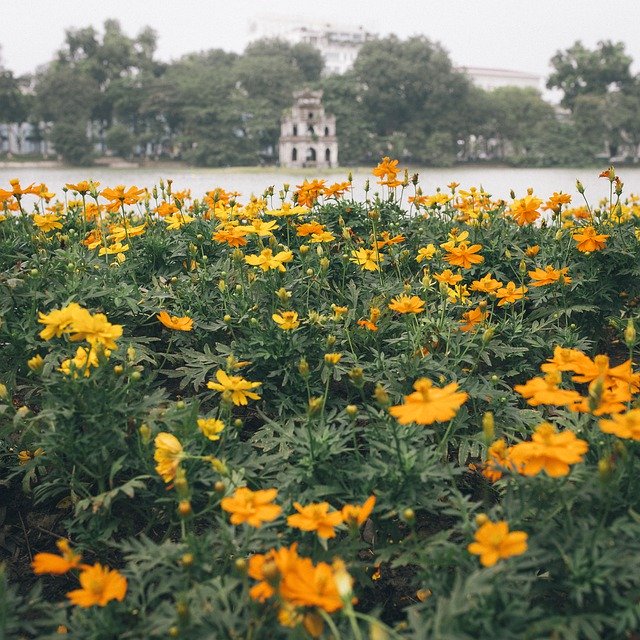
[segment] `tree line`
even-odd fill
[[[193,53],[168,63],[156,59],[157,35],[150,27],[130,38],[116,20],[107,20],[101,33],[92,27],[69,29],[53,61],[28,76],[18,77],[0,65],[0,122],[31,123],[32,137],[48,138],[64,161],[75,164],[90,163],[93,158],[108,152],[127,158],[171,158],[202,166],[275,164],[282,112],[291,105],[293,91],[304,86],[323,90],[326,110],[336,115],[342,165],[368,164],[387,154],[418,165],[443,165],[461,161],[496,161],[517,165],[540,166],[583,164],[603,156],[637,160],[640,143],[640,78],[631,74],[631,60],[622,43],[602,42],[592,51],[579,42],[552,57],[547,87],[561,92],[561,110],[545,101],[537,90],[507,87],[486,91],[474,85],[464,73],[455,69],[444,47],[421,36],[402,40],[394,35],[364,43],[352,69],[343,75],[324,76],[321,53],[309,45],[267,40],[252,42],[241,55],[217,49]]]

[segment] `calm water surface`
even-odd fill
[[[208,169],[154,166],[137,168],[110,168],[96,167],[88,168],[0,167],[0,188],[8,188],[9,179],[19,178],[23,185],[33,182],[43,182],[53,191],[61,195],[60,190],[65,183],[89,179],[100,181],[101,187],[114,186],[121,184],[151,187],[161,178],[173,178],[173,190],[191,189],[193,197],[198,197],[217,187],[240,192],[245,199],[252,194],[261,194],[267,186],[274,185],[277,191],[285,183],[292,185],[301,184],[304,179],[323,178],[329,183],[345,180],[349,169],[307,170],[238,168]],[[573,195],[576,204],[582,200],[575,188],[577,177],[584,185],[590,202],[596,203],[599,199],[608,195],[609,183],[603,178],[598,178],[598,170],[591,168],[518,169],[489,167],[454,167],[450,168],[412,168],[410,173],[419,172],[423,193],[433,193],[439,187],[446,189],[446,185],[453,181],[459,182],[462,188],[481,186],[494,197],[508,199],[511,188],[521,197],[530,186],[539,197],[545,198],[555,191],[562,191]],[[640,168],[621,168],[620,176],[625,185],[625,193],[640,193]],[[362,197],[365,180],[370,178],[373,189],[376,185],[370,169],[353,169],[355,197]]]

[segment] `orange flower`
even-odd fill
[[[473,330],[477,325],[485,320],[488,316],[488,312],[483,310],[479,307],[463,313],[461,321],[462,325],[460,328],[462,332],[468,332]]]
[[[616,415],[609,419],[600,419],[599,424],[600,428],[603,432],[612,434],[618,437],[640,441],[640,409],[633,409],[625,413]]]
[[[384,231],[380,233],[381,240],[377,241],[376,245],[378,249],[380,249],[390,245],[402,243],[406,240],[405,236],[398,235],[391,237],[389,231]]]
[[[321,562],[314,566],[310,558],[301,558],[283,573],[279,589],[282,598],[294,605],[300,606],[319,607],[329,614],[343,607],[343,601],[338,589],[334,571],[331,565]]]
[[[85,608],[97,605],[104,606],[112,600],[122,601],[126,595],[127,587],[127,579],[117,571],[104,567],[98,563],[92,566],[85,565],[79,577],[82,588],[66,593],[72,604]]]
[[[474,264],[478,264],[484,261],[483,257],[477,254],[482,249],[482,245],[476,244],[469,246],[465,241],[456,247],[451,247],[448,253],[444,255],[444,260],[450,264],[465,269],[471,268]]]
[[[525,294],[528,290],[526,286],[516,287],[514,282],[510,281],[505,287],[501,287],[496,293],[497,298],[499,299],[498,306],[503,306],[507,304],[513,303],[523,298]]]
[[[236,490],[232,496],[226,497],[221,501],[221,505],[222,509],[232,514],[230,520],[232,524],[237,525],[247,522],[250,526],[257,528],[261,527],[263,523],[272,521],[278,517],[282,510],[280,506],[272,504],[278,493],[276,488],[263,490],[253,491],[246,487],[241,487]]]
[[[489,273],[479,280],[473,281],[470,286],[470,290],[490,294],[495,292],[503,286],[501,282],[495,279]]]
[[[325,180],[319,180],[315,179],[310,182],[305,179],[302,185],[297,185],[297,204],[303,206],[307,206],[311,207],[324,190]]]
[[[361,505],[344,505],[341,511],[344,522],[350,526],[359,527],[365,523],[372,511],[376,501],[376,495],[372,495]]]
[[[533,281],[530,286],[539,287],[558,282],[562,279],[563,284],[570,284],[572,279],[567,277],[568,267],[556,269],[549,265],[543,268],[545,269],[540,268],[527,272]]]
[[[123,205],[128,204],[128,205],[137,203],[145,193],[145,189],[139,189],[134,186],[125,191],[125,185],[119,185],[114,188],[110,188],[104,189],[101,193],[101,195],[111,202],[106,206],[106,209],[111,212],[117,212]]]
[[[604,234],[598,234],[593,226],[588,226],[573,234],[573,238],[577,245],[577,249],[581,252],[591,252],[603,249],[606,244],[606,240],[611,236]]]
[[[542,203],[542,200],[532,195],[527,195],[525,198],[514,200],[510,208],[510,212],[518,224],[518,225],[523,226],[524,224],[536,222],[540,215],[539,208]]]
[[[297,226],[296,229],[297,235],[303,237],[308,236],[314,234],[322,234],[325,230],[325,226],[319,223],[314,221],[315,222],[304,223]]]
[[[551,371],[543,377],[535,377],[527,382],[523,385],[515,385],[514,390],[526,399],[528,404],[532,406],[537,406],[541,404],[546,404],[560,406],[569,405],[580,401],[581,397],[578,392],[571,390],[563,390],[558,386],[562,380],[561,372],[555,371]]]
[[[388,307],[388,308],[399,313],[404,314],[411,313],[416,314],[424,311],[425,302],[417,296],[409,296],[402,294],[394,298],[393,297]]]
[[[377,166],[372,171],[373,175],[380,178],[379,184],[383,184],[383,182],[390,180],[394,181],[399,172],[397,159],[392,160],[386,155]]]
[[[164,326],[172,330],[187,331],[191,331],[193,328],[193,320],[187,316],[180,317],[176,316],[172,316],[166,311],[161,311],[156,317]]]
[[[231,225],[219,229],[213,236],[213,240],[219,243],[225,243],[232,247],[238,247],[245,246],[248,242],[245,237],[250,231],[246,226],[231,226]]]
[[[584,454],[588,451],[588,443],[576,437],[574,433],[570,431],[558,432],[552,424],[544,422],[537,427],[531,441],[519,443],[513,446],[511,450],[511,459],[520,474],[527,476],[534,476],[544,470],[550,477],[559,477],[567,475],[570,469],[570,465],[582,462]]]
[[[492,482],[496,481],[502,477],[504,469],[508,469],[512,467],[510,456],[511,447],[507,447],[506,442],[502,439],[498,439],[492,443],[487,452],[487,458],[481,474]]]
[[[470,553],[480,556],[480,561],[483,566],[488,567],[495,565],[498,560],[523,554],[527,549],[527,532],[517,531],[510,532],[507,521],[499,521],[495,523],[487,521],[475,533],[475,541],[469,544],[467,548]]]
[[[464,392],[457,392],[458,384],[454,382],[442,388],[433,387],[432,381],[426,378],[421,378],[414,383],[415,392],[405,397],[405,404],[390,407],[389,412],[402,424],[408,424],[412,422],[427,425],[436,422],[443,422],[452,419],[456,414],[458,410],[468,399],[468,394]]]
[[[434,274],[434,278],[439,282],[454,286],[458,283],[463,279],[461,275],[453,273],[450,269],[445,269],[442,273],[438,274]]]
[[[338,511],[329,512],[330,505],[326,502],[319,503],[315,503],[304,506],[297,502],[294,502],[293,506],[299,513],[291,515],[287,518],[287,523],[291,526],[306,531],[316,531],[318,536],[326,539],[336,537],[335,527],[339,526],[343,521],[342,513]]]
[[[281,576],[295,569],[294,568],[301,559],[297,552],[297,543],[293,543],[289,548],[272,549],[265,554],[254,554],[249,559],[248,575],[252,578],[261,581],[250,589],[250,597],[255,600],[262,602],[271,597],[275,594],[274,586],[278,581]]]
[[[614,414],[624,412],[627,408],[627,404],[631,399],[631,394],[628,387],[613,387],[609,389],[605,388],[602,379],[597,379],[590,383],[588,396],[580,399],[578,403],[571,406],[571,410],[583,413],[591,413],[592,415],[599,416],[606,414]]]
[[[33,559],[32,568],[35,574],[50,574],[61,575],[66,573],[71,569],[79,567],[82,556],[73,552],[70,547],[68,540],[62,539],[55,542],[61,554],[61,555],[43,552],[36,554]]]
[[[570,204],[572,199],[571,195],[567,194],[554,192],[547,202],[545,203],[544,210],[551,210],[555,212],[559,212],[563,204]]]

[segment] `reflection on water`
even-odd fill
[[[217,187],[237,191],[246,199],[252,194],[261,195],[266,187],[273,185],[277,191],[286,183],[294,186],[302,183],[303,179],[324,178],[328,184],[346,180],[349,168],[316,171],[268,168],[264,169],[245,168],[205,169],[178,167],[160,167],[121,169],[97,167],[89,168],[0,167],[0,188],[8,188],[10,178],[19,178],[23,185],[33,182],[43,182],[60,197],[62,188],[66,182],[74,183],[84,179],[91,179],[101,182],[101,187],[114,186],[119,184],[152,187],[161,178],[173,178],[173,190],[191,189],[192,195],[198,197]],[[609,193],[609,181],[598,177],[599,170],[592,168],[519,169],[488,167],[454,167],[450,168],[410,168],[410,175],[418,172],[423,193],[433,193],[439,187],[446,191],[448,182],[456,181],[464,188],[481,186],[496,198],[509,199],[509,193],[512,188],[518,197],[525,195],[527,188],[532,187],[539,197],[545,198],[555,191],[561,191],[573,195],[575,205],[582,201],[575,187],[577,178],[584,184],[590,202],[595,204]],[[640,193],[640,168],[622,168],[620,172],[625,194]],[[355,198],[363,197],[365,180],[370,179],[372,190],[376,190],[375,178],[369,169],[352,169]],[[411,184],[407,192],[414,192]]]

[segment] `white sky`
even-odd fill
[[[217,48],[241,52],[249,40],[249,23],[262,15],[298,17],[347,25],[363,26],[366,30],[383,35],[393,32],[403,38],[419,34],[441,43],[449,52],[455,65],[503,68],[548,75],[550,58],[559,49],[564,49],[580,38],[587,47],[594,47],[598,41],[608,39],[625,42],[627,52],[635,59],[634,70],[640,70],[640,0],[403,0],[397,3],[384,0],[107,0],[0,0],[3,27],[0,33],[1,59],[6,67],[18,74],[34,71],[37,66],[50,60],[63,41],[65,29],[70,27],[101,26],[105,19],[117,17],[126,33],[134,35],[147,24],[159,33],[158,58],[169,61],[189,52]]]

